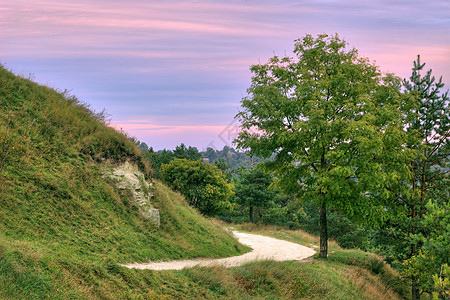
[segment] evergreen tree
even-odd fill
[[[232,173],[230,169],[230,165],[226,163],[224,159],[222,158],[219,159],[215,161],[214,160],[214,165],[216,165],[218,169],[220,169],[228,181],[231,181],[232,177]]]
[[[449,184],[448,173],[450,169],[449,162],[449,103],[448,92],[440,92],[444,85],[441,78],[437,82],[430,69],[423,75],[425,63],[421,63],[419,55],[414,64],[411,77],[404,81],[405,93],[409,99],[403,109],[404,125],[408,134],[408,147],[416,152],[415,159],[410,162],[411,178],[408,189],[400,194],[396,202],[402,210],[387,223],[382,233],[384,237],[379,242],[388,256],[388,260],[392,263],[402,264],[403,273],[411,280],[412,299],[419,299],[422,291],[431,292],[433,288],[432,275],[437,274],[441,265],[448,263],[449,245],[445,238],[449,236],[449,226],[440,226],[435,224],[442,224],[438,216],[444,212],[448,214]]]
[[[189,160],[194,161],[201,159],[201,155],[196,147],[186,147],[184,143],[180,143],[182,144],[180,146],[176,146],[176,148],[173,152],[175,158],[181,159],[185,159]]]
[[[156,178],[160,178],[160,174],[161,166],[162,164],[166,164],[173,160],[174,159],[174,155],[172,151],[164,149],[157,152],[147,152],[145,157],[149,160],[155,173],[154,174]]]
[[[277,195],[276,191],[269,189],[269,187],[273,182],[273,177],[269,174],[267,174],[260,170],[252,169],[241,173],[240,177],[236,180],[235,195],[236,202],[242,206],[245,206],[249,208],[249,220],[253,223],[255,222],[254,213],[254,208],[260,208],[267,207],[268,205]]]

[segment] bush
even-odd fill
[[[204,215],[212,216],[231,208],[231,204],[228,199],[232,194],[233,185],[227,182],[220,170],[214,165],[202,163],[200,160],[196,161],[190,161],[186,159],[175,159],[168,164],[163,164],[161,167],[162,178],[170,187],[184,195],[190,205],[198,209]]]

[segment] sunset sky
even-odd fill
[[[365,56],[377,62],[383,72],[393,72],[402,77],[409,76],[413,61],[418,53],[437,76],[442,75],[446,83],[450,86],[450,1],[446,0],[332,1],[246,1],[242,0],[220,1],[71,0],[0,0],[0,62],[15,73],[60,90],[66,89],[98,111],[106,109],[114,125],[156,149],[172,149],[181,143],[194,146],[201,150],[209,146],[221,149],[224,144],[230,144],[234,134],[233,118],[238,111],[240,101],[250,83],[249,65],[266,62],[273,55],[292,54],[294,40],[307,34],[337,33]]]

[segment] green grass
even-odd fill
[[[331,290],[335,290],[332,295],[338,299],[345,299],[345,295],[355,297],[351,291],[355,288],[354,284],[360,285],[368,290],[372,289],[371,294],[378,296],[372,298],[374,299],[387,299],[386,293],[392,292],[391,298],[409,298],[409,288],[403,279],[402,281],[398,273],[387,264],[383,262],[383,258],[375,254],[356,249],[342,249],[335,241],[331,240],[328,243],[328,260],[317,259],[319,254],[314,255],[315,260],[313,262],[301,263],[310,279],[316,278],[319,281],[323,281],[321,289],[330,286]],[[262,225],[249,223],[239,224],[227,224],[222,222],[223,226],[231,229],[234,228],[239,230],[272,237],[293,242],[314,248],[318,251],[319,237],[312,235],[301,230],[290,230],[281,226]],[[343,284],[343,276],[354,281],[353,285]],[[354,299],[373,299],[366,295],[363,297]],[[338,291],[343,292],[340,297]]]
[[[28,254],[16,254],[6,260],[2,259],[0,265],[0,283],[8,288],[0,291],[0,297],[17,299],[49,297],[53,299],[81,298],[88,299],[234,299],[402,299],[391,289],[385,292],[385,286],[380,277],[361,267],[331,261],[317,260],[308,263],[264,261],[249,263],[241,267],[228,269],[220,266],[204,268],[198,267],[176,271],[131,270],[112,263],[92,263],[81,261],[56,259],[49,261],[43,258],[39,259],[33,258]],[[4,282],[4,269],[13,274],[6,278],[14,280]]]

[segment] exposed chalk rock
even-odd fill
[[[139,212],[142,216],[158,226],[160,226],[160,219],[159,210],[155,208],[151,205],[151,199],[154,195],[154,183],[146,180],[144,175],[136,165],[127,161],[120,165],[115,165],[108,163],[103,164],[101,170],[103,175],[113,180],[118,188],[122,190],[129,190],[133,196],[131,202],[137,207]]]

